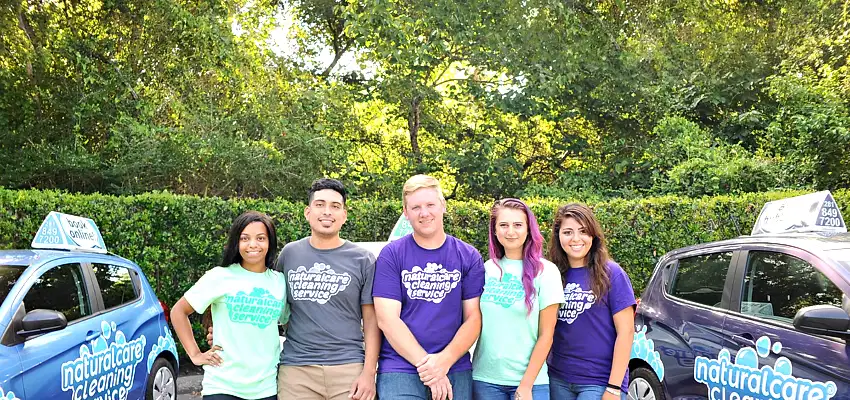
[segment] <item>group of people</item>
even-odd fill
[[[286,245],[275,262],[277,239],[274,224],[268,216],[251,210],[239,216],[231,225],[222,265],[207,272],[172,308],[171,320],[179,339],[194,364],[204,366],[203,393],[204,400],[418,399],[626,400],[629,356],[634,332],[635,297],[627,274],[609,255],[601,227],[589,207],[575,203],[560,206],[555,217],[548,249],[548,260],[544,258],[544,241],[533,211],[519,199],[501,199],[489,211],[489,259],[485,263],[476,248],[444,232],[446,202],[437,179],[426,175],[411,176],[402,189],[403,211],[414,232],[386,245],[376,259],[371,252],[339,237],[347,216],[345,187],[335,179],[319,179],[312,184],[304,212],[312,235]],[[201,312],[212,309],[211,350],[200,352],[187,316]],[[282,353],[278,336],[278,321],[287,327]]]

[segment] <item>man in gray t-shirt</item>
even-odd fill
[[[304,215],[311,227],[311,236],[288,244],[282,250],[275,268],[285,274],[288,292],[287,300],[291,314],[284,344],[278,376],[278,396],[280,400],[346,400],[350,398],[361,400],[372,400],[375,395],[375,376],[381,338],[371,295],[375,269],[375,257],[371,252],[340,238],[339,232],[347,217],[345,188],[338,180],[320,179],[312,183]]]
[[[285,245],[275,268],[285,274],[291,313],[281,360],[282,365],[334,365],[352,363],[362,363],[364,359],[363,333],[361,329],[361,305],[373,305],[371,293],[375,266],[375,256],[370,252],[348,241],[334,249],[318,249],[311,246],[309,237]]]

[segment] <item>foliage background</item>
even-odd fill
[[[191,195],[301,200],[303,188],[320,175],[341,178],[359,198],[395,198],[400,183],[413,173],[429,172],[442,180],[451,199],[485,201],[507,196],[574,198],[597,200],[668,195],[698,196],[778,190],[847,188],[850,181],[850,23],[850,3],[843,0],[602,0],[413,1],[403,0],[81,0],[77,1],[11,0],[0,4],[0,186],[12,189],[60,189],[75,193],[136,194],[159,190]]]

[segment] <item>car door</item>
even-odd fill
[[[807,306],[824,304],[842,307],[842,298],[848,294],[840,288],[848,285],[834,282],[824,273],[829,266],[814,256],[797,248],[754,246],[742,252],[736,275],[736,288],[731,311],[726,319],[724,329],[736,342],[729,350],[729,359],[719,363],[726,363],[729,376],[722,382],[709,382],[730,396],[734,393],[762,398],[777,398],[777,394],[787,398],[794,394],[793,398],[850,399],[850,353],[845,339],[815,335],[797,330],[792,323],[797,310]],[[761,383],[750,385],[749,378],[745,386],[738,380],[729,379],[736,375],[762,373]]]
[[[693,368],[697,357],[715,357],[727,340],[722,329],[729,297],[727,281],[731,282],[730,270],[736,253],[733,247],[697,251],[683,254],[664,266],[665,281],[661,296],[654,295],[642,303],[642,316],[647,338],[651,338],[660,356],[664,383],[670,398],[707,398],[706,387],[694,381]]]
[[[24,391],[28,399],[77,398],[85,397],[89,392],[97,363],[89,355],[93,346],[88,343],[101,335],[101,321],[94,316],[92,286],[87,274],[79,262],[63,260],[56,260],[40,267],[38,273],[25,285],[21,299],[24,312],[40,309],[54,310],[63,313],[67,321],[67,326],[60,330],[30,337],[16,346],[23,371]]]
[[[134,268],[105,258],[104,260],[95,260],[90,264],[96,292],[97,307],[100,311],[100,318],[109,328],[109,335],[103,335],[104,343],[108,349],[118,349],[129,348],[133,349],[132,356],[105,373],[119,374],[124,378],[113,387],[127,392],[129,399],[140,399],[144,397],[145,383],[152,361],[145,363],[149,356],[147,349],[156,345],[160,330],[159,315],[162,311],[157,301],[145,301],[138,274]],[[138,348],[146,350],[140,353],[135,352]]]

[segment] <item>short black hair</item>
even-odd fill
[[[223,261],[221,266],[226,267],[232,264],[242,262],[242,258],[239,250],[239,243],[242,232],[248,225],[254,222],[260,222],[264,224],[268,233],[268,241],[269,245],[265,260],[266,267],[271,269],[274,264],[278,245],[275,225],[272,219],[266,214],[252,210],[244,212],[234,220],[230,228],[226,245],[222,256]]]
[[[312,182],[312,184],[308,192],[308,204],[311,204],[314,196],[315,192],[328,189],[338,192],[342,197],[343,201],[343,205],[345,205],[347,198],[347,192],[343,184],[339,180],[328,178],[321,178]]]

